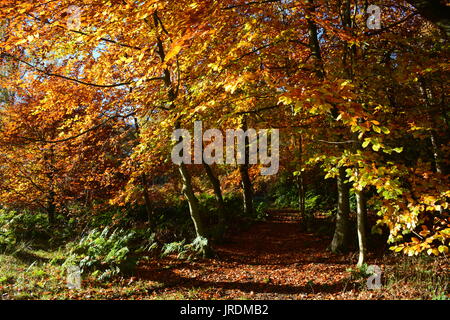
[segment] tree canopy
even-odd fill
[[[231,128],[280,129],[280,174],[287,173],[307,188],[307,181],[335,178],[342,179],[337,223],[345,220],[345,186],[355,193],[358,201],[358,223],[363,223],[367,208],[378,215],[378,224],[371,230],[378,233],[387,225],[391,249],[413,255],[423,252],[433,255],[448,254],[450,237],[448,157],[449,153],[448,64],[448,8],[437,1],[375,1],[381,11],[381,28],[368,28],[368,3],[361,1],[292,1],[288,0],[250,1],[239,0],[121,1],[100,0],[80,1],[29,1],[2,0],[0,4],[2,25],[0,86],[3,90],[0,114],[0,206],[44,210],[51,218],[77,201],[87,203],[93,208],[99,203],[124,207],[144,204],[151,220],[153,201],[182,192],[187,201],[197,237],[208,238],[207,224],[199,213],[198,193],[211,182],[219,205],[224,191],[243,188],[246,210],[252,211],[252,199],[262,185],[278,180],[278,176],[264,177],[259,174],[259,165],[174,165],[170,159],[172,130],[179,128],[193,129],[194,120],[202,120],[204,128],[224,130]],[[165,183],[152,183],[161,178]]]

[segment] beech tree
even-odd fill
[[[9,178],[2,181],[3,201],[8,204],[33,199],[46,209],[50,217],[68,194],[82,194],[93,178],[113,203],[144,202],[150,217],[151,201],[148,178],[156,174],[178,173],[182,193],[187,202],[196,236],[208,243],[208,229],[201,216],[195,180],[200,171],[196,165],[170,162],[171,136],[174,129],[191,128],[194,120],[203,119],[216,128],[281,128],[283,137],[302,137],[297,150],[287,149],[287,158],[295,159],[295,152],[300,153],[297,175],[301,178],[300,209],[304,211],[304,186],[301,181],[303,174],[312,166],[322,166],[326,178],[337,178],[336,228],[331,248],[335,252],[345,250],[349,241],[349,192],[356,194],[360,266],[365,260],[365,218],[368,206],[380,216],[379,223],[389,226],[391,242],[400,241],[391,248],[411,255],[426,251],[434,256],[448,252],[449,231],[448,202],[448,113],[447,109],[448,45],[440,30],[426,19],[447,30],[446,19],[434,9],[437,3],[383,1],[382,28],[377,30],[367,29],[367,8],[358,2],[344,1],[143,1],[114,2],[105,0],[83,1],[76,8],[80,16],[72,17],[68,10],[72,1],[56,1],[1,1],[0,21],[9,21],[0,44],[1,59],[17,65],[18,70],[8,77],[2,77],[0,86],[15,95],[15,101],[1,111],[3,174]],[[245,163],[231,168],[226,177],[237,177],[242,187],[245,210],[249,216],[254,210],[252,184],[257,176],[257,166]],[[203,165],[221,211],[223,206],[220,181],[210,166]],[[18,193],[33,194],[33,197],[18,197]],[[73,177],[66,193],[67,177]],[[210,253],[206,244],[204,254]]]

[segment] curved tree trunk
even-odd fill
[[[197,237],[208,239],[200,214],[198,201],[193,190],[191,177],[185,164],[181,163],[178,168],[182,179],[182,185],[183,183],[182,191],[187,200],[189,205],[190,215],[193,222]],[[157,54],[159,55],[161,62],[165,63],[165,52],[162,40],[159,33],[160,32],[159,27],[164,30],[164,28],[156,10],[153,14],[153,22],[156,30],[157,44]],[[174,102],[177,96],[178,92],[172,82],[170,70],[166,67],[163,73],[163,80],[165,85],[168,90],[167,96],[172,105],[174,109],[175,103]],[[206,246],[202,248],[202,253],[204,257],[211,255],[211,249],[208,242]],[[174,130],[180,128],[180,122],[176,121]],[[145,21],[150,24],[148,20]]]
[[[196,235],[197,238],[201,237],[202,238],[209,239],[206,228],[204,226],[200,212],[198,199],[195,195],[192,184],[192,178],[187,168],[186,164],[181,163],[178,168],[181,176],[182,182],[182,194],[186,197],[189,206],[190,216],[193,222]],[[203,257],[207,257],[211,256],[212,252],[208,240],[208,244],[201,249],[201,254]]]
[[[195,195],[193,190],[191,177],[185,164],[179,164],[179,170],[182,180],[183,185],[182,189],[183,195],[187,198],[191,216],[194,224],[196,235],[199,236],[205,237],[206,233],[200,216],[199,205],[198,200]]]

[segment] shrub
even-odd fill
[[[349,268],[345,271],[350,272],[351,276],[351,278],[355,280],[359,280],[363,279],[364,280],[374,274],[374,273],[375,272],[368,267],[370,266],[365,263],[361,265],[361,266],[353,268]]]
[[[14,250],[18,242],[27,242],[29,241],[40,242],[44,241],[46,244],[51,238],[51,231],[46,214],[39,213],[31,213],[26,211],[20,212],[4,209],[0,209],[0,250],[5,251],[9,251]]]
[[[72,265],[78,265],[83,273],[90,272],[100,280],[107,279],[122,273],[132,272],[138,261],[136,254],[136,246],[132,246],[138,244],[139,249],[145,248],[149,251],[155,247],[154,240],[154,236],[147,237],[146,243],[142,243],[142,236],[148,233],[144,233],[139,236],[139,233],[133,230],[129,231],[121,229],[116,229],[111,232],[107,226],[104,230],[94,229],[76,243],[68,244],[69,254],[63,265],[66,267]]]
[[[12,229],[11,230],[10,222],[14,216],[15,213],[6,211],[7,210],[0,209],[0,251],[5,252],[12,250],[15,245],[17,241],[17,239]]]
[[[231,216],[232,218],[238,216],[242,216],[243,214],[243,203],[242,196],[238,193],[230,192],[223,195],[225,207],[227,211],[227,215]]]
[[[305,195],[305,209],[308,213],[312,214],[316,211],[317,211],[320,205],[321,196],[317,194],[316,194],[312,191],[307,191]]]
[[[280,187],[276,189],[273,195],[275,198],[274,204],[276,208],[294,208],[298,207],[298,192],[296,188],[285,186],[280,186]]]
[[[196,237],[192,243],[186,244],[185,240],[169,243],[163,246],[161,257],[176,253],[178,259],[183,259],[192,260],[198,257],[204,257],[209,253],[205,250],[208,246],[208,239],[201,237]]]
[[[46,214],[40,213],[33,213],[25,211],[19,212],[3,209],[0,212],[0,228],[7,230],[19,241],[40,240],[50,240],[51,232]]]
[[[254,218],[257,220],[265,220],[267,216],[267,211],[269,206],[266,201],[262,201],[260,202],[255,202],[255,212],[256,216]]]

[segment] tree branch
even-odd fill
[[[6,56],[11,58],[19,62],[24,64],[37,71],[51,77],[56,77],[74,82],[85,85],[90,86],[101,88],[110,88],[122,86],[129,85],[136,81],[129,81],[120,83],[110,84],[99,84],[88,82],[74,78],[54,73],[44,70],[26,61],[8,53],[2,53],[0,56]],[[152,78],[145,79],[145,81],[164,80],[164,77],[154,77]]]
[[[281,0],[267,0],[263,1],[255,1],[249,2],[242,4],[234,5],[226,7],[220,8],[223,10],[230,10],[236,8],[253,5],[260,5],[264,4],[271,3],[281,2]]]
[[[142,50],[142,48],[140,47],[130,45],[126,44],[110,39],[102,37],[103,38],[99,38],[99,40],[110,43],[120,46],[137,50]],[[67,30],[70,32],[82,35],[88,36],[90,34],[77,30],[71,29],[67,29],[62,26],[58,25],[56,25],[56,27],[62,29]],[[49,21],[45,21],[29,13],[27,13],[27,15],[38,21],[42,22],[49,25],[53,25]]]
[[[436,25],[444,31],[447,37],[450,35],[450,7],[445,4],[445,1],[435,0],[407,0],[407,2],[416,8],[422,16]]]
[[[67,80],[75,82],[81,84],[95,87],[104,88],[109,88],[121,86],[128,85],[132,83],[131,81],[121,83],[111,84],[98,84],[92,83],[62,75],[46,71],[22,59],[8,53],[3,53],[0,55],[9,57],[17,61],[26,65],[35,70],[48,76],[61,78]]]
[[[71,136],[67,138],[56,140],[50,140],[40,139],[22,136],[16,136],[17,138],[26,140],[34,142],[38,142],[52,144],[60,143],[75,139],[81,136],[97,129],[104,125],[110,121],[115,118],[124,118],[129,117],[135,115],[135,112],[134,112],[124,115],[118,115],[112,116],[98,124],[78,134]]]
[[[370,36],[379,34],[388,30],[392,28],[405,22],[411,18],[417,15],[419,12],[416,11],[406,17],[390,25],[377,30],[369,31],[365,32],[365,36],[366,35]]]

